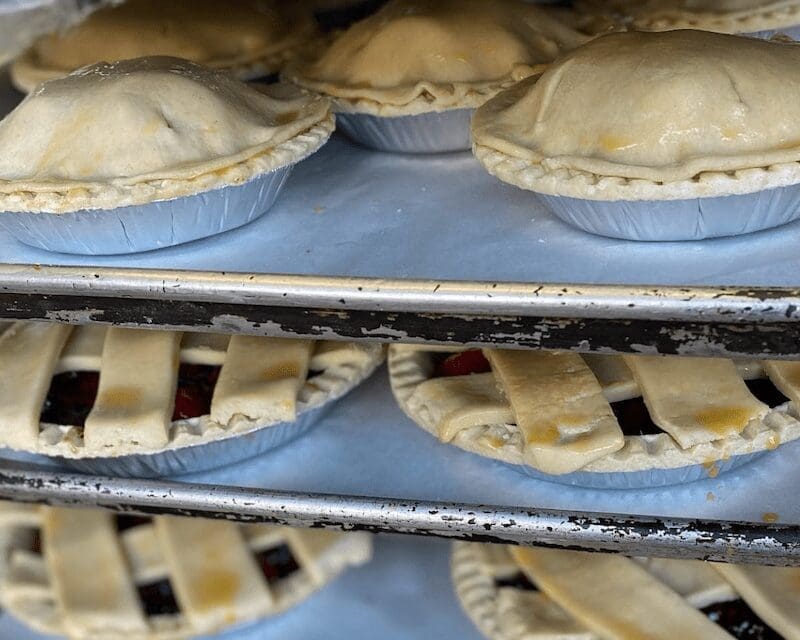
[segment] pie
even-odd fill
[[[0,123],[0,211],[61,213],[89,209],[106,209],[166,200],[239,184],[294,163],[314,152],[327,140],[334,127],[327,100],[285,87],[257,91],[227,75],[178,58],[152,57],[91,66],[40,86]]]
[[[174,640],[215,633],[231,626],[272,616],[300,603],[350,567],[366,563],[371,557],[371,538],[368,534],[296,529],[282,526],[256,524],[242,525],[227,521],[165,516],[141,517],[95,510],[50,508],[6,503],[0,510],[0,603],[5,610],[39,632],[83,640],[125,638],[133,640]]]
[[[337,111],[385,116],[402,116],[455,109],[474,108],[503,88],[541,69],[561,53],[585,41],[586,37],[559,21],[549,10],[512,0],[391,0],[377,12],[352,26],[338,37],[325,52],[309,61],[296,60],[283,74],[297,84],[332,97]]]
[[[369,376],[383,359],[381,346],[350,343],[162,331],[94,326],[74,327],[50,323],[17,322],[0,335],[0,446],[66,458],[113,457],[181,448],[294,421],[306,412],[339,398]]]
[[[796,405],[800,398],[800,362],[735,362],[727,359],[636,355],[627,356],[581,355],[575,353],[492,349],[449,353],[418,346],[392,345],[389,352],[389,374],[394,395],[404,412],[432,435],[469,451],[555,476],[576,472],[621,473],[703,465],[711,478],[718,474],[722,464],[734,457],[777,448],[781,444],[800,437]]]
[[[10,70],[13,83],[24,92],[32,91],[40,82],[65,76],[76,69],[100,62],[110,62],[146,56],[163,55],[184,58],[247,79],[276,73],[301,45],[306,47],[317,31],[310,12],[303,9],[301,3],[251,0],[230,0],[223,5],[213,0],[128,0],[121,4],[102,8],[77,25],[64,32],[51,34],[40,39],[13,63]]]
[[[617,555],[542,548],[513,547],[459,542],[454,545],[452,560],[452,576],[457,595],[466,613],[482,633],[491,640],[580,640],[646,638],[653,640],[682,638],[767,640],[798,637],[800,633],[800,616],[798,612],[800,569],[705,563],[700,561],[647,558],[628,558]]]
[[[728,33],[745,33],[779,29],[794,26],[800,23],[800,1],[796,0],[586,0],[580,0],[577,4],[578,11],[586,15],[613,16],[619,22],[640,30],[657,31],[676,29],[695,29]]]
[[[472,124],[473,152],[489,172],[511,184],[543,194],[593,200],[673,200],[744,194],[800,183],[800,84],[794,81],[800,60],[800,45],[698,31],[683,30],[658,33],[628,32],[601,36],[558,59],[545,73],[527,79],[498,95],[476,111]]]

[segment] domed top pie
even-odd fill
[[[578,3],[579,10],[589,14],[604,15],[614,14],[620,21],[631,25],[636,29],[656,31],[687,28],[730,33],[744,33],[783,28],[800,23],[800,1],[796,0],[610,0],[583,0]]]
[[[600,37],[564,56],[540,76],[529,78],[494,98],[477,111],[472,126],[474,152],[488,170],[501,179],[521,187],[548,194],[598,200],[656,200],[740,194],[800,183],[800,46],[708,32],[683,30],[658,33],[627,32]]]
[[[513,0],[393,0],[376,13],[352,26],[337,38],[323,54],[312,61],[289,65],[285,75],[297,84],[334,97],[337,110],[387,116],[406,115],[456,108],[476,107],[500,90],[542,68],[561,53],[585,41],[586,37],[559,21],[548,10]]]
[[[311,14],[292,2],[258,2],[254,0],[233,0],[220,3],[213,0],[129,0],[123,4],[98,10],[81,23],[63,33],[51,34],[39,40],[13,64],[11,71],[13,82],[24,91],[30,91],[40,82],[65,75],[78,68],[103,61],[108,62],[145,56],[164,55],[186,58],[213,68],[230,70],[240,77],[249,78],[276,72],[290,55],[316,31]]]
[[[0,123],[0,211],[60,212],[131,205],[179,197],[243,182],[254,176],[290,164],[310,154],[325,142],[333,129],[328,100],[285,86],[259,91],[223,74],[177,58],[156,57],[93,65],[63,78],[42,84]]]

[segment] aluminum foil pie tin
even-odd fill
[[[800,218],[800,184],[739,195],[679,200],[645,201],[601,201],[537,194],[538,198],[553,214],[570,225],[596,235],[639,241],[681,241],[742,235],[780,226]]]
[[[22,243],[49,251],[72,254],[101,255],[134,253],[172,246],[215,235],[245,225],[266,213],[274,203],[293,167],[289,165],[256,177],[243,184],[216,189],[184,197],[138,205],[105,210],[86,210],[61,214],[0,212],[0,226]]]
[[[234,433],[208,442],[187,445],[154,453],[136,454],[108,457],[69,458],[56,456],[48,456],[49,461],[89,474],[139,478],[155,478],[207,471],[252,458],[277,448],[299,437],[307,432],[322,419],[335,403],[333,399],[320,406],[300,413],[294,422],[281,423],[240,433]]]
[[[526,465],[515,465],[501,462],[499,463],[534,478],[552,483],[592,489],[634,489],[655,488],[688,483],[716,478],[720,475],[732,471],[765,455],[769,452],[763,450],[707,463],[667,469],[649,469],[627,472],[595,472],[579,471],[562,475],[551,475],[540,472]]]
[[[754,37],[764,39],[770,39],[776,36],[787,36],[794,40],[800,40],[800,25],[793,25],[785,27],[755,32],[745,34]]]
[[[383,151],[403,153],[440,153],[469,150],[471,148],[470,125],[473,109],[454,109],[440,112],[432,112],[409,116],[385,117],[356,113],[337,113],[337,128],[342,131],[351,139],[364,146]]]

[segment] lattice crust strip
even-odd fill
[[[800,398],[800,362],[734,362],[729,360],[670,357],[580,355],[568,353],[484,350],[493,372],[441,377],[434,375],[435,353],[423,346],[394,345],[390,348],[389,367],[393,393],[405,412],[433,435],[470,451],[516,464],[524,464],[553,475],[575,471],[612,472],[706,464],[714,474],[714,461],[773,448],[800,436],[797,406],[787,402],[773,409],[755,398],[744,381],[768,376],[777,389],[789,399]],[[624,436],[610,404],[629,400],[641,396],[658,433]]]
[[[455,543],[451,563],[454,585],[461,604],[476,626],[491,640],[597,640],[601,638],[731,638],[724,630],[695,610],[742,598],[766,624],[785,637],[797,637],[800,625],[797,613],[797,582],[800,578],[800,569],[715,564],[692,561],[636,558],[562,550]]]
[[[274,615],[296,605],[348,568],[369,561],[371,554],[370,534],[299,530],[273,525],[242,525],[230,522],[161,516],[134,519],[131,527],[119,528],[116,516],[106,512],[77,509],[72,510],[1,504],[0,509],[0,606],[41,632],[88,640],[125,637],[134,640],[171,640],[216,632],[232,625]],[[151,600],[153,593],[168,594],[169,610]],[[31,541],[41,540],[41,554]]]
[[[342,395],[372,372],[383,359],[381,346],[258,337],[186,333],[89,326],[81,327],[44,323],[16,322],[0,334],[0,446],[71,457],[120,455],[153,451],[212,440],[226,434],[296,420],[297,415]],[[71,372],[82,373],[100,372],[96,398],[84,425],[52,425],[41,420],[42,408],[54,375]],[[184,420],[172,420],[180,364],[220,367],[208,415]]]

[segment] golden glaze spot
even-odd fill
[[[118,387],[113,387],[106,390],[98,397],[97,404],[106,409],[126,409],[133,408],[141,402],[141,391],[134,387],[127,387],[122,386]]]
[[[285,125],[290,123],[296,120],[298,116],[298,111],[289,111],[276,114],[275,121],[277,125]]]
[[[268,381],[272,381],[298,377],[299,371],[297,364],[291,361],[287,361],[285,362],[279,362],[264,370],[263,375],[264,380]]]
[[[752,413],[749,409],[742,407],[710,407],[696,413],[695,418],[698,423],[705,428],[721,436],[726,436],[733,432],[740,433],[746,426],[752,417]]]
[[[771,524],[778,522],[779,518],[779,514],[772,512],[767,512],[762,515],[763,522]]]
[[[631,147],[635,145],[635,142],[629,138],[610,134],[604,134],[599,137],[599,143],[602,149],[607,152],[611,152],[623,150]]]
[[[220,608],[225,608],[231,610],[225,617],[236,617],[232,610],[234,608],[235,602],[240,586],[239,577],[232,571],[224,569],[207,569],[200,576],[196,584],[196,607],[203,612]]]
[[[766,446],[767,450],[774,450],[778,448],[781,443],[780,436],[777,434],[772,434],[767,440]]]

